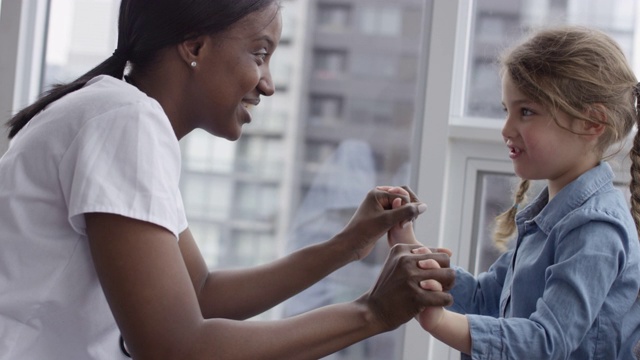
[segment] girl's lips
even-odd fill
[[[522,152],[522,150],[514,146],[508,146],[509,150],[509,157],[512,159],[514,159],[518,157]]]

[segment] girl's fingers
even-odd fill
[[[433,252],[428,248],[426,247],[420,247],[418,248],[413,249],[410,251],[414,254],[428,254]],[[425,259],[424,261],[426,261]]]
[[[428,279],[426,280],[422,280],[420,283],[420,287],[425,290],[434,291],[443,291],[443,287],[442,286],[438,281],[432,279]]]

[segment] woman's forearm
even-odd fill
[[[197,359],[211,358],[211,354],[215,354],[215,359],[246,359],[259,358],[265,360],[294,359],[307,360],[315,360],[376,334],[390,329],[383,328],[381,323],[376,322],[364,303],[354,302],[328,306],[286,319],[275,321],[236,321],[220,319],[206,320],[198,335],[200,340],[193,342],[194,348],[190,358]]]
[[[233,319],[245,319],[263,312],[307,288],[339,268],[356,259],[355,255],[345,248],[338,236],[326,242],[306,247],[270,263],[250,268],[215,271],[210,273],[204,283],[199,295],[201,307],[206,318],[221,317]]]

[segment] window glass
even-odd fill
[[[323,79],[335,79],[345,72],[347,60],[347,52],[342,50],[326,49],[317,49],[314,53],[314,74],[316,78]]]
[[[475,117],[502,118],[503,114],[500,96],[500,82],[496,60],[499,53],[531,29],[546,25],[575,24],[596,27],[610,34],[621,46],[631,62],[635,61],[633,54],[636,32],[635,25],[638,6],[635,0],[512,0],[508,1],[475,1],[471,28],[471,45],[469,53],[469,72],[466,98],[465,115]]]
[[[180,185],[190,228],[210,269],[256,265],[272,260],[300,247],[329,239],[345,225],[368,191],[378,184],[408,184],[410,151],[416,106],[423,107],[416,99],[420,56],[425,36],[422,14],[428,2],[409,0],[372,4],[356,0],[327,1],[282,0],[283,28],[281,44],[271,60],[271,72],[277,92],[254,109],[252,123],[244,127],[242,137],[233,143],[196,130],[181,140],[183,170]],[[47,47],[44,62],[43,91],[55,83],[72,81],[111,55],[115,48],[119,0],[51,0]],[[381,241],[368,258],[347,266],[275,309],[258,317],[267,319],[291,315],[320,306],[353,299],[369,289],[375,280],[388,251],[386,242]],[[402,328],[364,341],[329,357],[333,359],[400,359],[402,351]]]
[[[575,24],[596,27],[610,34],[621,46],[630,62],[634,65],[634,47],[638,48],[634,25],[636,21],[638,8],[637,1],[629,0],[512,0],[508,1],[474,1],[473,17],[470,31],[471,37],[469,53],[469,72],[467,80],[464,112],[465,116],[495,119],[500,122],[504,115],[501,99],[501,88],[496,59],[502,49],[507,48],[530,30],[544,25]],[[469,269],[478,272],[487,270],[498,255],[492,244],[493,220],[498,213],[508,209],[512,202],[511,194],[518,180],[514,175],[508,174],[484,173],[479,176],[474,217],[473,248],[475,269]],[[536,182],[529,191],[529,197],[533,198],[543,186],[544,182]],[[625,185],[619,185],[621,189],[628,192]]]
[[[339,33],[344,32],[349,28],[352,6],[349,4],[325,4],[321,3],[318,5],[317,18],[317,30],[325,32],[332,32]]]
[[[359,27],[361,32],[368,35],[387,36],[399,36],[402,32],[402,23],[403,9],[399,6],[386,6],[366,5],[368,6],[363,6],[359,12]]]
[[[115,0],[50,0],[50,10],[45,61],[43,72],[43,90],[48,90],[52,84],[71,81],[83,74],[107,58],[114,51],[117,40],[117,28],[113,25],[117,23],[119,1]]]
[[[520,179],[511,174],[487,172],[482,172],[478,174],[477,192],[480,206],[474,212],[474,229],[479,229],[472,234],[472,244],[475,244],[472,253],[475,253],[475,273],[479,273],[487,270],[500,254],[493,244],[493,240],[494,220],[496,216],[505,211],[513,204],[513,200],[512,195],[517,187]],[[525,206],[527,202],[533,200],[543,188],[545,185],[545,181],[532,181],[525,201],[521,206]],[[513,242],[508,244],[509,248],[513,246]]]

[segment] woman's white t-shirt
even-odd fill
[[[150,222],[166,228],[176,236],[187,227],[179,186],[181,162],[179,145],[170,123],[159,103],[125,82],[109,76],[99,76],[90,81],[85,87],[56,101],[35,117],[12,141],[9,149],[0,160],[0,359],[114,359],[125,358],[119,347],[119,333],[96,275],[89,251],[83,214],[91,212],[106,212]]]

